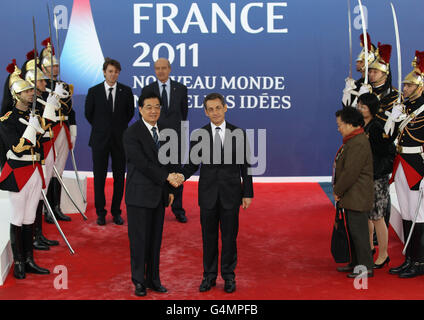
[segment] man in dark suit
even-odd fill
[[[114,224],[122,225],[121,211],[120,207],[124,190],[125,164],[125,156],[122,139],[123,134],[134,114],[134,99],[131,89],[127,86],[117,82],[121,67],[119,62],[110,58],[106,58],[103,67],[105,81],[89,89],[86,99],[85,106],[85,115],[92,128],[89,143],[92,149],[94,182],[95,202],[96,212],[98,216],[97,225],[105,225],[106,222],[105,217],[107,212],[104,207],[106,203],[104,190],[107,173],[109,155],[111,155],[114,186],[111,208]]]
[[[211,122],[198,131],[201,141],[197,142],[204,146],[197,155],[192,152],[195,148],[193,142],[190,154],[190,162],[181,170],[186,180],[200,168],[200,174],[198,188],[198,203],[200,207],[200,214],[203,244],[203,265],[204,269],[203,280],[199,289],[202,292],[210,290],[215,285],[218,272],[218,241],[219,229],[221,229],[222,239],[221,266],[221,275],[225,282],[224,290],[229,293],[235,292],[235,270],[237,262],[237,237],[239,221],[239,208],[241,204],[245,210],[250,206],[253,196],[253,187],[252,178],[248,171],[249,167],[248,157],[248,145],[245,132],[224,120],[227,107],[223,96],[217,93],[207,95],[204,101],[205,114]]]
[[[159,58],[154,65],[156,76],[158,80],[143,88],[141,94],[145,94],[148,92],[153,92],[161,97],[162,105],[161,113],[158,122],[163,129],[169,128],[177,131],[178,135],[181,144],[181,121],[187,120],[188,110],[188,103],[187,86],[172,80],[168,77],[171,71],[171,66],[168,60],[163,58]],[[187,222],[186,214],[182,204],[183,190],[182,184],[177,190],[175,195],[175,199],[172,205],[172,211],[179,222],[183,223]],[[181,154],[179,151],[178,157],[181,161]]]
[[[146,295],[146,287],[158,292],[164,293],[168,290],[161,285],[159,273],[159,263],[165,208],[168,204],[172,204],[174,197],[170,192],[175,190],[167,182],[175,183],[176,174],[170,174],[174,168],[179,169],[171,165],[164,166],[159,160],[160,134],[161,127],[157,124],[161,111],[161,102],[159,96],[152,92],[149,92],[139,98],[139,111],[142,118],[132,125],[125,131],[123,139],[128,168],[125,196],[128,220],[128,231],[130,246],[132,280],[136,288],[135,293],[138,297]]]

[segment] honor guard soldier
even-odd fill
[[[423,95],[424,75],[424,52],[417,52],[412,64],[415,69],[405,77],[403,83],[403,104],[395,104],[391,113],[388,113],[388,119],[385,126],[386,133],[397,137],[397,150],[391,182],[394,182],[402,219],[404,240],[406,246],[404,263],[398,267],[388,270],[392,274],[396,274],[403,278],[410,278],[424,274],[424,202],[422,198],[424,187],[424,153],[423,149],[424,139],[424,99]]]
[[[54,138],[54,147],[56,154],[55,165],[59,174],[62,176],[70,149],[74,148],[76,139],[77,131],[75,112],[72,107],[72,98],[73,86],[61,81],[58,81],[59,63],[54,54],[54,48],[51,43],[51,39],[48,38],[42,41],[44,48],[41,52],[40,57],[41,57],[40,66],[50,80],[53,79],[53,81],[47,81],[47,87],[50,92],[54,90],[60,98],[60,108],[56,112],[56,122],[52,129]],[[57,220],[70,221],[70,217],[65,215],[61,210],[60,203],[62,187],[57,177],[53,175],[48,189],[47,196],[52,207],[53,212]],[[49,223],[53,223],[53,219],[47,214],[44,220]]]
[[[0,138],[2,147],[0,156],[2,169],[0,177],[0,189],[8,191],[12,209],[10,231],[10,238],[14,262],[14,276],[18,279],[24,279],[26,273],[49,274],[49,270],[42,268],[35,264],[33,256],[33,226],[35,219],[37,205],[40,197],[41,191],[44,186],[44,178],[40,160],[43,153],[37,140],[37,133],[43,133],[38,118],[34,113],[30,113],[30,106],[34,98],[34,88],[31,84],[20,77],[21,71],[15,63],[11,63],[7,69],[10,74],[9,85],[11,93],[16,102],[12,109],[0,118]]]
[[[22,77],[32,85],[36,87],[37,92],[36,112],[39,116],[43,115],[45,109],[44,105],[49,95],[46,89],[48,79],[35,62],[35,57],[34,50],[31,51],[26,54],[27,60],[22,67]],[[40,139],[39,141],[42,145],[43,149],[43,160],[42,164],[44,168],[46,188],[49,184],[53,171],[54,157],[52,148],[52,142],[50,136],[52,136],[51,123],[46,124],[46,119],[42,118],[42,128],[46,131]],[[54,246],[60,243],[57,241],[47,239],[42,233],[42,217],[43,201],[40,193],[40,198],[36,213],[36,217],[34,225],[35,230],[34,231],[34,248],[38,250],[49,250],[49,246]],[[34,70],[37,70],[37,85],[34,84],[35,78]]]
[[[391,110],[399,94],[398,90],[392,86],[392,76],[390,66],[391,51],[392,49],[391,45],[387,44],[381,44],[379,41],[378,47],[375,53],[376,58],[369,67],[369,81],[372,87],[372,93],[376,94],[380,101],[380,107],[379,111],[376,115],[376,119],[384,126],[387,116],[385,112]]]
[[[365,76],[365,60],[366,56],[365,54],[364,37],[362,33],[360,36],[360,46],[363,48],[359,54],[356,60],[356,71],[361,73],[361,78],[355,81],[349,77],[345,79],[346,83],[345,89],[343,91],[343,95],[342,102],[344,107],[349,106],[356,107],[357,103],[357,99],[360,94],[359,92],[361,87],[364,82]],[[375,47],[372,43],[369,35],[367,32],[368,54],[368,63],[369,65],[374,61],[375,57],[374,53],[375,51]]]

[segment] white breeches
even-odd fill
[[[68,142],[67,139],[65,129],[62,127],[54,144],[55,146],[57,156],[56,159],[55,164],[58,171],[60,175],[62,175],[65,167],[69,152]]]
[[[11,204],[12,210],[11,223],[16,226],[28,225],[34,223],[36,214],[36,210],[39,202],[42,188],[42,181],[39,170],[36,168],[32,175],[20,192],[8,192]]]
[[[399,163],[399,167],[397,169],[394,180],[396,192],[400,208],[401,217],[404,220],[414,221],[419,198],[419,191],[411,190],[410,189],[408,184],[406,178],[402,165],[402,163]],[[424,222],[424,200],[422,198],[416,221],[418,223]]]
[[[54,174],[53,172],[54,158],[54,152],[53,147],[52,147],[49,152],[47,158],[45,158],[44,171],[45,186],[46,186],[45,192],[47,193],[48,186],[51,179]],[[43,200],[43,198],[41,194],[40,195],[40,200]]]

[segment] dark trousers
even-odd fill
[[[128,232],[130,245],[131,269],[131,276],[134,284],[144,284],[148,286],[161,286],[159,273],[160,255],[160,250],[162,239],[163,226],[165,209],[161,202],[158,207],[154,209],[130,206],[127,206]]]
[[[219,230],[221,230],[221,241],[222,245],[221,252],[221,275],[224,280],[230,280],[235,278],[235,270],[237,262],[237,243],[236,243],[239,225],[239,207],[228,210],[223,208],[218,200],[217,203],[213,209],[200,208],[200,216],[202,233],[203,247],[203,256],[204,278],[213,279],[217,279],[218,269],[218,242]]]
[[[104,217],[107,212],[105,209],[106,202],[104,190],[109,160],[109,156],[111,156],[113,177],[113,192],[111,208],[111,212],[113,216],[118,216],[122,213],[120,208],[124,191],[124,187],[126,163],[125,154],[122,142],[118,143],[112,138],[106,148],[100,148],[92,147],[93,168],[95,201],[96,215]]]
[[[183,197],[183,185],[179,186],[181,187],[176,188],[176,190],[174,196],[174,200],[171,206],[172,208],[172,212],[176,215],[185,215],[185,211],[183,207],[182,201]]]
[[[347,226],[350,244],[351,254],[351,260],[350,264],[354,267],[358,265],[366,266],[368,270],[371,270],[374,264],[373,261],[370,244],[368,224],[368,216],[367,212],[362,212],[351,210],[345,209]]]

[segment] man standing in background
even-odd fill
[[[107,212],[105,208],[106,203],[104,190],[107,173],[109,154],[112,159],[112,167],[114,184],[111,211],[114,223],[118,225],[122,225],[121,211],[120,207],[123,196],[126,162],[122,139],[123,134],[134,114],[134,101],[131,89],[127,86],[117,82],[121,69],[120,62],[106,57],[103,67],[105,81],[89,89],[86,99],[85,106],[85,114],[86,118],[92,127],[89,144],[92,149],[94,184],[95,202],[96,212],[98,216],[97,225],[105,225],[106,222],[105,217]]]
[[[188,103],[187,86],[170,79],[171,65],[167,59],[163,58],[159,58],[154,65],[156,76],[158,80],[146,86],[142,90],[141,95],[143,96],[148,93],[152,92],[161,97],[162,103],[161,113],[158,122],[162,129],[174,129],[178,133],[179,141],[180,141],[178,151],[181,150],[181,121],[187,120],[188,110]],[[176,189],[174,201],[172,205],[172,211],[175,215],[177,220],[182,223],[188,222],[182,205],[183,187],[182,185]],[[179,151],[178,158],[181,165],[181,152]]]

